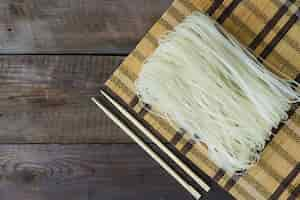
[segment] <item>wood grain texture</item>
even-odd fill
[[[0,143],[103,143],[107,142],[120,143],[132,142],[125,134],[104,115],[90,99],[90,97],[95,96],[99,91],[102,83],[107,79],[124,57],[100,56],[0,56]]]
[[[60,56],[58,54],[77,54],[126,55],[132,50],[140,39],[170,4],[172,0],[30,0],[1,0],[0,5],[0,192],[0,200],[48,200],[52,199],[63,200],[67,199],[74,200],[132,200],[139,199],[180,200],[184,199],[192,200],[191,196],[137,146],[110,120],[90,101],[90,97],[98,93],[102,83],[106,80],[122,61],[124,57],[112,56],[82,56],[78,55]],[[41,55],[19,55],[15,54],[39,54]],[[85,143],[102,143],[100,144],[83,144]],[[9,57],[3,54],[14,54]]]
[[[93,52],[109,54],[122,54],[130,52],[135,45],[151,26],[161,15],[173,0],[29,0],[1,0],[0,5],[0,53],[82,53]]]
[[[30,200],[46,200],[51,199],[62,200],[66,199],[79,200],[129,200],[136,199],[151,200],[155,199],[174,200],[193,200],[188,193],[181,187],[153,161],[135,144],[121,144],[107,145],[103,144],[101,145],[0,145],[0,198],[3,200],[15,199]]]

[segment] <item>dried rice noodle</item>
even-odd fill
[[[135,83],[136,91],[142,102],[151,105],[152,111],[157,115],[168,120],[177,129],[183,129],[192,135],[193,139],[206,144],[209,152],[209,157],[220,167],[230,173],[236,173],[246,170],[259,159],[259,154],[272,134],[271,129],[278,126],[281,121],[287,119],[287,111],[291,108],[291,103],[300,101],[299,93],[294,91],[289,81],[284,80],[267,70],[247,49],[243,47],[229,34],[224,31],[214,20],[199,12],[195,12],[178,25],[161,40],[160,44],[153,54],[144,64],[138,78]]]

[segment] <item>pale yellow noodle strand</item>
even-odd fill
[[[259,159],[259,153],[264,147],[271,134],[271,129],[278,126],[281,121],[287,119],[287,112],[293,102],[299,102],[299,94],[293,90],[289,81],[281,79],[269,71],[245,48],[240,45],[231,35],[227,33],[214,21],[207,16],[199,12],[195,12],[174,28],[174,32],[169,32],[160,42],[160,44],[153,54],[144,64],[141,72],[135,83],[137,93],[143,102],[152,106],[152,111],[161,117],[169,120],[176,129],[182,128],[193,135],[195,140],[203,142],[208,146],[209,156],[217,165],[230,173],[234,173],[246,170]]]

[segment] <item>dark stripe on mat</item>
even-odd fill
[[[227,182],[224,187],[225,190],[228,191],[234,186],[241,176],[239,175],[233,175]]]
[[[280,184],[274,192],[269,199],[270,200],[275,200],[279,199],[279,198],[284,191],[297,176],[300,171],[300,163],[298,163],[295,167],[288,175]]]
[[[287,200],[296,200],[297,197],[300,196],[300,185],[298,185],[288,198]]]
[[[295,79],[296,82],[299,83],[300,83],[300,74],[298,74]]]
[[[195,141],[193,140],[189,140],[183,147],[181,150],[181,153],[184,155],[186,155],[193,147],[195,143]]]
[[[274,15],[268,22],[261,31],[255,38],[251,43],[250,46],[249,44],[250,49],[255,50],[259,44],[267,35],[277,23],[288,10],[289,6],[296,1],[294,0],[287,0],[278,10]]]
[[[234,10],[239,4],[242,1],[240,0],[233,0],[229,5],[229,6],[225,8],[225,9],[221,15],[217,20],[220,24],[224,23],[224,22],[231,14]]]
[[[212,179],[217,182],[225,175],[225,171],[221,169],[219,169]]]
[[[176,131],[176,132],[173,138],[171,139],[170,143],[174,145],[175,146],[176,146],[186,132],[183,130],[179,131]]]
[[[260,55],[260,57],[264,59],[270,54],[280,41],[292,27],[298,20],[299,18],[300,13],[300,9],[298,9],[296,13],[295,13],[291,16],[286,24],[279,30],[277,34],[271,41],[263,51]]]
[[[220,6],[223,2],[225,0],[214,0],[212,4],[207,11],[207,14],[210,16],[212,16],[214,13]]]
[[[145,104],[142,108],[139,113],[138,113],[141,118],[144,118],[145,116],[151,108],[152,107],[148,104]]]
[[[134,107],[138,104],[139,100],[138,96],[136,94],[131,101],[130,100],[129,106],[133,108]]]

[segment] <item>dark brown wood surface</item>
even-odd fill
[[[1,0],[0,5],[0,200],[66,200],[114,200],[191,199],[191,196],[148,156],[109,119],[97,107],[90,99],[98,93],[101,86],[140,39],[170,4],[172,0]]]
[[[172,0],[1,0],[0,5],[0,53],[47,53],[83,53],[92,52],[112,54],[128,53],[170,4]]]
[[[93,96],[97,95],[103,82],[108,78],[124,57],[110,56],[60,56],[20,55],[18,56],[0,56],[0,143],[107,143],[125,143],[130,142],[129,138],[112,123],[96,106],[90,99]]]
[[[170,177],[138,147],[134,144],[104,144],[100,145],[0,145],[0,200],[63,200],[67,199],[74,200],[171,200],[177,199],[184,200],[192,200],[189,194]]]

